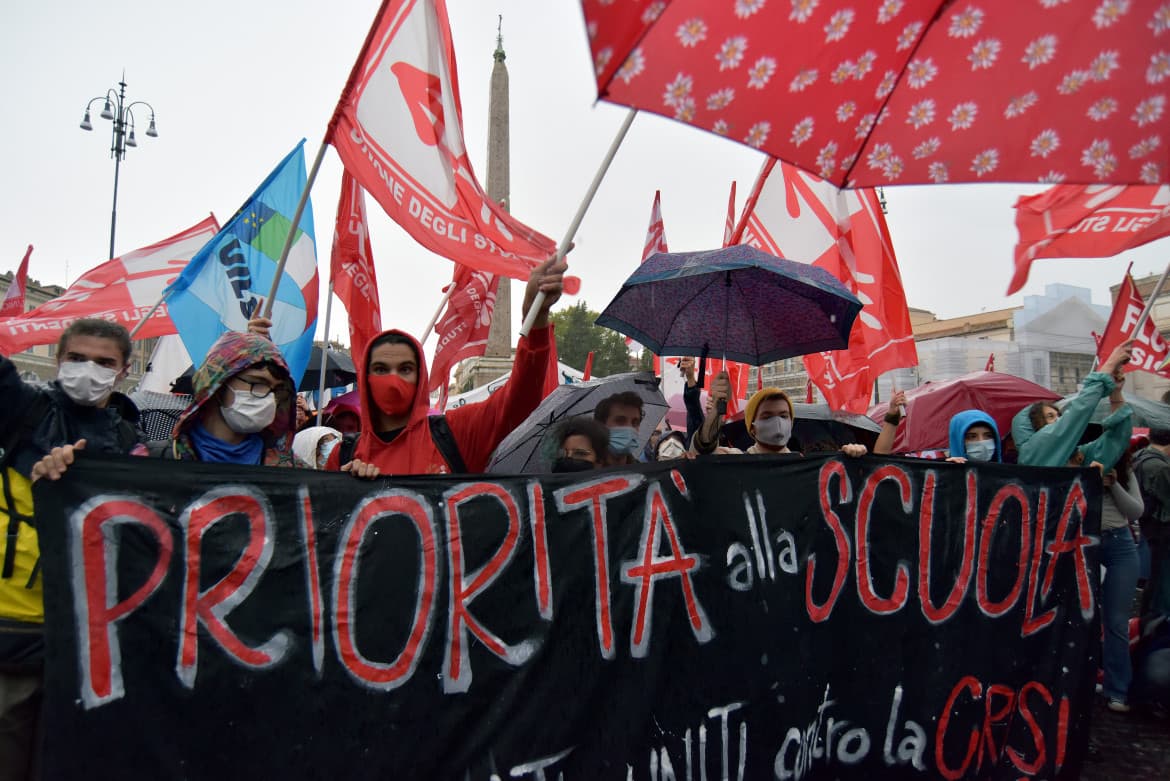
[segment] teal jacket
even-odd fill
[[[1103,421],[1103,433],[1097,439],[1078,447],[1079,442],[1099,402],[1113,391],[1115,384],[1111,376],[1101,372],[1092,372],[1085,377],[1082,390],[1064,407],[1061,418],[1035,432],[1027,414],[1031,405],[1019,411],[1013,418],[1011,430],[1019,456],[1018,463],[1022,465],[1047,466],[1066,466],[1075,451],[1083,454],[1085,467],[1095,461],[1101,463],[1106,471],[1113,468],[1129,446],[1132,429],[1132,410],[1127,403]]]

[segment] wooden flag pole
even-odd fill
[[[445,291],[433,316],[424,331],[420,339],[420,344],[424,344],[435,327],[437,323],[454,292],[455,288],[455,282],[454,278]]]
[[[1168,264],[1161,275],[1152,292],[1145,302],[1145,306],[1132,331],[1132,338],[1138,338],[1142,332],[1145,324],[1151,314],[1154,303],[1161,293],[1170,274],[1170,264]]]
[[[600,166],[565,236],[557,250],[556,256],[558,260],[566,256],[574,237],[616,153],[628,131],[637,113],[637,109],[631,109],[627,115]],[[528,312],[520,331],[520,336],[527,336],[546,297],[543,292],[538,291]]]
[[[159,299],[148,312],[134,327],[130,332],[129,337],[132,341],[136,335],[146,323],[156,312],[159,309],[169,296],[169,287],[160,297]]]

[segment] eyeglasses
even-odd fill
[[[276,400],[281,403],[288,400],[290,394],[287,388],[282,385],[274,388],[263,382],[255,382],[251,383],[244,379],[240,378],[233,378],[233,382],[243,384],[235,386],[242,390],[246,386],[249,392],[253,397],[260,398],[265,398],[271,394],[275,394]]]
[[[574,449],[570,450],[566,449],[561,451],[562,457],[591,461],[595,458],[595,454],[592,450],[580,449]]]

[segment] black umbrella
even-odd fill
[[[576,383],[560,385],[544,399],[534,412],[501,442],[492,455],[487,471],[497,473],[528,473],[547,470],[550,466],[545,460],[542,447],[551,429],[566,419],[583,415],[591,415],[598,404],[608,396],[631,390],[642,398],[644,415],[638,435],[638,451],[644,448],[661,419],[665,416],[668,406],[658,386],[658,379],[651,372],[632,372]]]
[[[715,251],[654,254],[637,268],[595,322],[633,338],[659,355],[699,355],[705,353],[758,366],[784,358],[846,347],[853,322],[863,303],[832,275],[815,266],[776,257],[746,245],[735,245]]]
[[[351,358],[347,355],[330,348],[326,353],[325,388],[332,388],[345,386],[356,382],[356,372]],[[298,387],[297,391],[314,391],[320,388],[322,348],[313,344],[309,363]],[[192,380],[196,368],[192,365],[178,378],[172,384],[172,392],[188,394],[193,393]]]

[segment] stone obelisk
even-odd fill
[[[509,108],[508,77],[502,40],[502,20],[501,16],[490,84],[486,190],[488,196],[505,209],[509,209]],[[487,384],[512,370],[512,282],[506,276],[499,281],[485,354],[481,357],[469,359],[461,364],[456,374],[456,392],[463,392]]]
[[[508,211],[510,190],[509,175],[509,84],[502,39],[502,20],[501,16],[490,83],[489,118],[487,148],[487,169],[486,188],[488,197]],[[493,318],[485,354],[489,358],[511,358],[511,279],[503,278],[500,283],[496,298]]]

